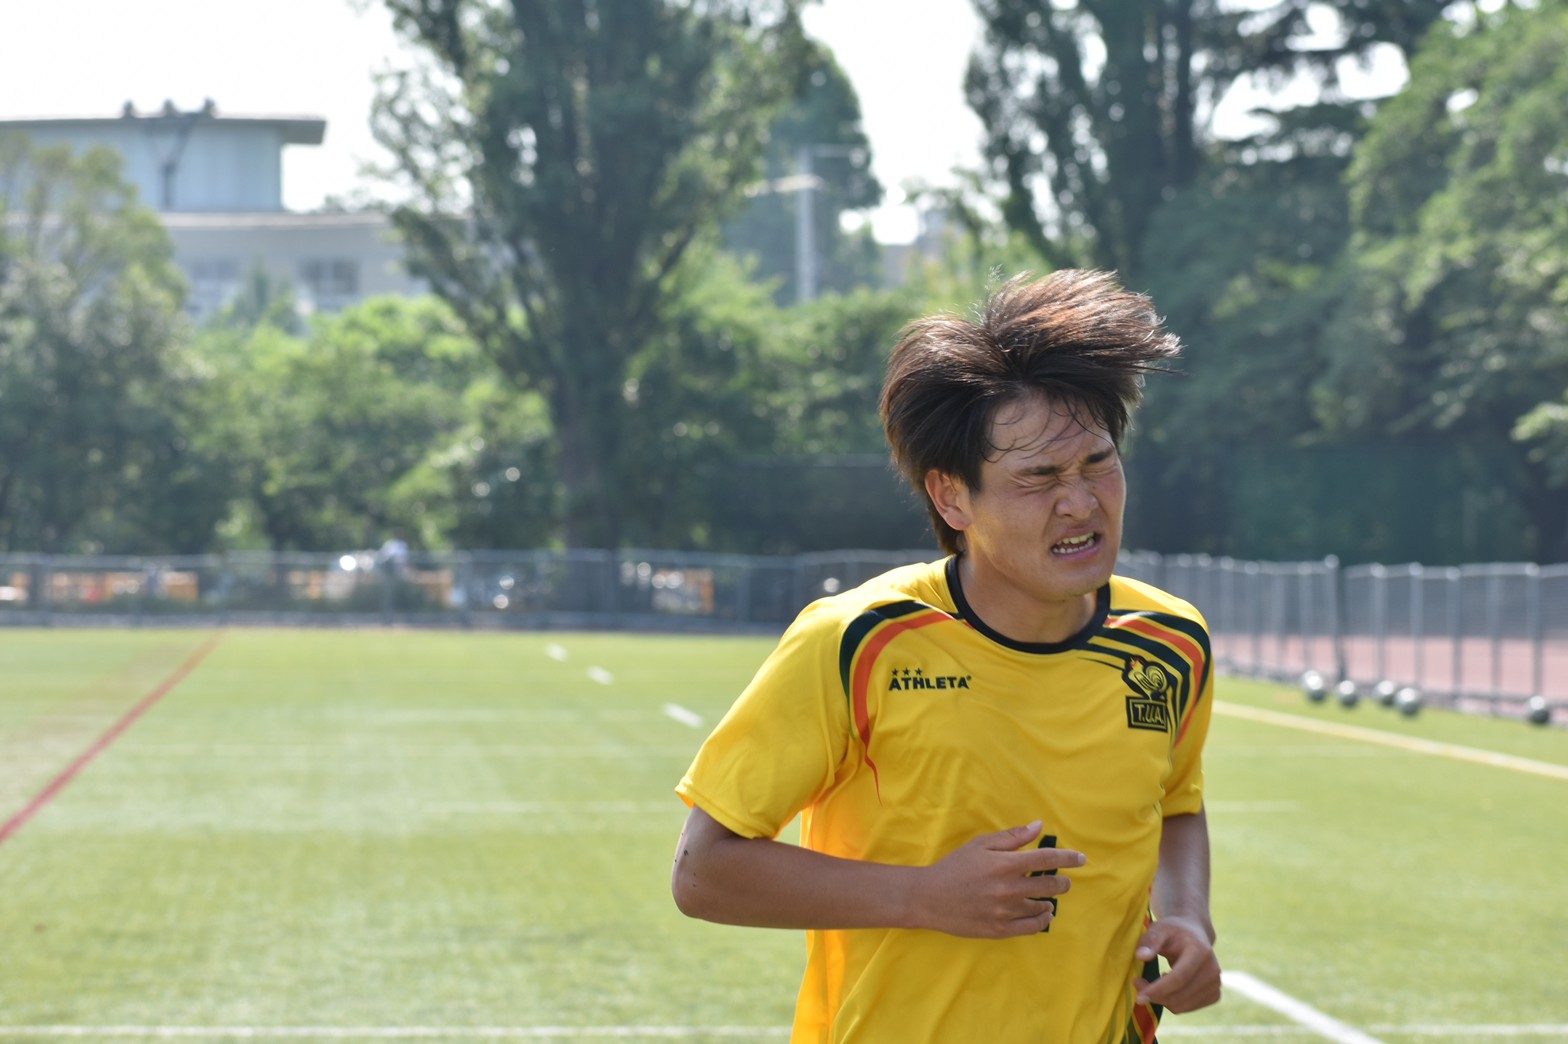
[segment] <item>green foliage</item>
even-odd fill
[[[301,339],[267,324],[248,330],[218,325],[202,331],[197,347],[213,374],[206,403],[206,450],[224,462],[233,478],[237,513],[229,537],[237,544],[259,543],[274,550],[373,547],[397,532],[429,543],[443,536],[424,521],[425,502],[399,486],[406,476],[468,434],[463,395],[486,366],[447,308],[435,300],[372,299],[337,316],[319,319]]]
[[[615,546],[636,503],[628,498],[621,463],[628,444],[625,387],[633,360],[662,332],[668,283],[691,246],[736,208],[757,175],[768,126],[791,94],[803,44],[792,1],[774,5],[633,0],[609,5],[501,5],[468,0],[386,0],[398,27],[432,63],[422,78],[411,73],[389,80],[377,107],[376,135],[391,151],[411,199],[393,213],[416,268],[513,384],[544,396],[555,431],[566,541],[573,546]]]
[[[624,486],[634,510],[624,520],[624,536],[634,546],[688,548],[730,546],[738,534],[716,532],[713,509],[723,494],[713,490],[710,477],[739,456],[774,443],[780,418],[762,406],[770,384],[764,362],[766,347],[781,340],[783,315],[762,285],[750,281],[732,259],[703,246],[696,264],[685,266],[670,288],[667,323],[631,361],[623,391],[627,440],[623,453]]]
[[[1551,481],[1557,486],[1568,486],[1568,391],[1557,402],[1543,402],[1521,417],[1512,434],[1518,440],[1533,443],[1529,456],[1531,460],[1544,466]]]
[[[292,335],[304,333],[304,324],[298,311],[292,286],[257,259],[246,272],[235,295],[209,321],[210,325],[246,330],[261,326],[269,326]]]
[[[1560,144],[1564,134],[1563,15],[1559,6],[1441,24],[1414,58],[1408,87],[1378,108],[1320,104],[1274,114],[1271,131],[1212,150],[1204,174],[1155,213],[1137,271],[1186,344],[1180,380],[1153,380],[1133,448],[1141,498],[1152,494],[1167,515],[1133,526],[1149,546],[1244,556],[1446,561],[1480,557],[1552,558],[1568,551],[1567,498],[1547,486],[1555,430],[1551,405],[1528,412],[1568,384],[1568,353],[1562,349],[1568,215]],[[1474,537],[1478,512],[1506,535],[1489,549]],[[1313,506],[1270,523],[1267,506],[1290,498]],[[1331,496],[1325,483],[1338,473],[1343,495]],[[1509,434],[1534,443],[1509,453]]]
[[[775,450],[785,455],[858,454],[886,454],[886,446],[877,412],[888,353],[904,325],[918,313],[919,301],[910,293],[860,290],[846,295],[828,295],[788,313],[764,363],[771,376],[761,398],[764,408],[781,423]]]
[[[1320,420],[1331,429],[1363,432],[1429,430],[1496,438],[1549,434],[1551,408],[1532,413],[1568,388],[1568,157],[1561,143],[1568,138],[1568,69],[1560,59],[1568,46],[1568,8],[1557,2],[1534,8],[1509,8],[1434,32],[1412,65],[1409,85],[1381,109],[1348,174],[1357,237],[1353,246],[1354,291],[1337,315],[1330,334],[1342,345],[1318,394]],[[1568,529],[1562,522],[1568,490],[1547,491],[1548,474],[1542,472],[1519,491],[1540,541],[1536,554],[1551,556],[1568,552]]]
[[[137,203],[133,188],[121,179],[119,157],[104,149],[73,156],[66,147],[36,148],[21,136],[0,137],[0,548],[38,551],[122,550],[134,547],[167,551],[200,550],[209,538],[218,505],[204,491],[205,463],[190,452],[189,398],[196,381],[178,353],[184,285],[172,263],[170,243],[153,213]]]
[[[774,552],[847,545],[832,542],[853,534],[853,546],[897,546],[897,528],[879,534],[874,503],[861,469],[841,467],[843,457],[872,458],[873,484],[898,496],[898,484],[886,467],[886,450],[876,412],[887,350],[916,306],[907,294],[858,291],[847,295],[827,294],[808,304],[783,308],[729,256],[704,245],[671,284],[668,326],[632,360],[623,389],[627,438],[622,460],[624,494],[636,508],[622,522],[629,546]]]
[[[1568,70],[1560,59],[1568,45],[1568,8],[1553,3],[1533,10],[1510,8],[1466,31],[1446,25],[1416,58],[1408,87],[1381,110],[1350,171],[1353,214],[1359,234],[1357,283],[1362,289],[1344,322],[1360,348],[1344,356],[1332,387],[1345,393],[1337,414],[1327,419],[1344,425],[1506,430],[1549,389],[1568,387],[1568,165],[1561,143],[1568,134]]]
[[[1341,180],[1361,120],[1337,106],[1306,107],[1279,119],[1275,128],[1216,152],[1214,164],[1197,183],[1176,193],[1171,202],[1155,213],[1139,269],[1170,328],[1185,339],[1177,376],[1151,380],[1137,438],[1141,446],[1170,452],[1172,486],[1215,481],[1212,454],[1178,452],[1182,445],[1224,446],[1239,441],[1266,441],[1277,446],[1311,438],[1318,426],[1307,390],[1317,381],[1330,351],[1324,329],[1347,291],[1343,254],[1350,235],[1348,204]]]
[[[505,549],[556,546],[560,523],[560,490],[554,461],[556,449],[549,420],[541,396],[520,392],[493,373],[485,373],[475,379],[462,395],[463,424],[442,442],[430,448],[424,460],[397,481],[390,494],[402,517],[417,520],[409,529],[425,546],[467,549]]]
[[[1290,74],[1303,73],[1332,86],[1343,58],[1366,58],[1374,45],[1390,43],[1409,53],[1448,4],[1442,0],[1404,0],[1329,5],[1337,23],[1326,46],[1316,41],[1307,17],[1314,5],[1302,0],[1242,7],[1205,0],[1077,0],[1053,5],[1023,0],[975,0],[986,32],[967,74],[966,94],[986,129],[986,156],[1005,223],[1026,236],[1049,266],[1092,265],[1134,274],[1155,212],[1199,180],[1212,139],[1208,128],[1221,98],[1239,82],[1283,84]]]
[[[891,468],[877,411],[887,354],[903,325],[920,310],[912,293],[859,291],[844,295],[830,294],[778,314],[757,363],[757,378],[749,400],[753,412],[771,428],[771,440],[743,444],[726,460],[714,462],[704,475],[702,503],[720,548],[755,553],[788,553],[846,548],[903,548],[925,546],[931,541],[924,514]]]
[[[1169,553],[1205,553],[1253,560],[1290,561],[1336,556],[1346,565],[1372,562],[1412,561],[1433,565],[1529,560],[1540,542],[1518,490],[1531,480],[1528,472],[1503,439],[1442,439],[1425,433],[1400,439],[1354,439],[1318,444],[1266,438],[1234,439],[1198,449],[1180,442],[1157,446],[1146,440],[1135,447],[1128,462],[1130,495],[1126,523],[1127,546]]]

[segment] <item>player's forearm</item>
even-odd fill
[[[1164,820],[1160,849],[1160,858],[1152,896],[1154,914],[1160,919],[1179,917],[1193,920],[1202,926],[1211,943],[1216,939],[1210,909],[1210,853],[1206,814],[1201,811],[1197,814],[1172,816]]]
[[[720,923],[757,927],[816,929],[903,927],[910,926],[910,877],[917,869],[838,858],[780,842],[734,836],[691,838],[690,831],[682,836],[673,874],[673,890],[677,906],[687,915]]]

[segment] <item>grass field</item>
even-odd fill
[[[671,791],[697,745],[771,645],[749,638],[396,632],[0,631],[0,1041],[178,1038],[186,1040],[783,1039],[804,957],[798,934],[711,926],[682,919],[668,898],[668,867],[685,809]],[[1568,732],[1430,712],[1409,720],[1374,706],[1309,705],[1296,691],[1224,678],[1207,758],[1220,955],[1233,980],[1221,1006],[1167,1021],[1162,1041],[1568,1041]],[[1518,759],[1490,765],[1452,744]]]

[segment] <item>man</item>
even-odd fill
[[[793,1041],[1149,1044],[1163,1008],[1182,1012],[1216,1002],[1221,984],[1209,911],[1208,837],[1202,802],[1201,754],[1213,698],[1207,628],[1192,606],[1144,584],[1112,575],[1120,544],[1125,487],[1118,449],[1147,374],[1179,352],[1145,297],[1124,291],[1107,273],[1063,271],[1036,282],[1020,276],[996,291],[973,320],[939,314],[911,325],[891,354],[881,413],[896,464],[924,497],[946,560],[899,569],[806,608],[703,747],[676,790],[691,808],[674,863],[673,892],[683,913],[723,923],[807,930],[808,957]],[[800,812],[801,846],[772,840]]]

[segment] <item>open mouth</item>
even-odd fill
[[[1101,541],[1098,533],[1089,533],[1081,536],[1064,539],[1051,546],[1050,551],[1053,556],[1062,557],[1069,557],[1086,553],[1093,550]]]

